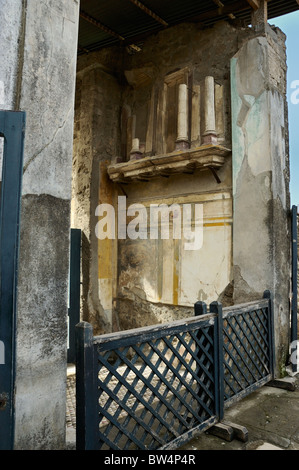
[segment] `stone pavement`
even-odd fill
[[[272,387],[266,385],[226,410],[224,416],[225,421],[245,427],[248,432],[248,439],[245,443],[235,438],[230,441],[211,435],[209,431],[201,434],[184,445],[179,449],[188,451],[201,450],[299,450],[299,373],[292,377],[287,377],[284,382],[291,382],[295,385],[293,391],[280,388]],[[75,378],[74,370],[69,372],[67,383],[67,449],[75,449]]]
[[[226,410],[224,414],[224,421],[236,424],[245,427],[248,432],[248,441],[244,442],[234,439],[230,442],[218,437],[212,435],[207,432],[200,435],[184,445],[181,449],[188,450],[299,450],[299,378],[297,374],[293,379],[296,390],[291,391],[266,385]]]

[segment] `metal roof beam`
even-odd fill
[[[193,21],[202,22],[209,20],[217,20],[217,17],[224,15],[236,14],[237,13],[249,9],[248,1],[246,0],[238,0],[228,5],[224,5],[223,7],[205,12],[189,18],[189,21]],[[185,19],[188,20],[188,18]]]
[[[89,53],[90,52],[89,49],[88,49],[84,47],[79,44],[78,44],[77,48],[79,52]]]
[[[154,19],[158,22],[165,26],[168,26],[168,23],[143,4],[138,0],[128,0],[132,3]]]
[[[224,5],[221,0],[212,0],[219,8],[220,12],[219,10],[220,13],[220,15],[223,9]],[[235,17],[232,13],[229,13],[228,16],[232,19],[236,18]]]
[[[115,37],[120,40],[123,41],[126,39],[114,31],[104,25],[97,20],[86,13],[84,11],[80,10],[80,17],[81,17],[88,22],[92,24],[103,31],[112,36]]]
[[[247,0],[248,4],[255,10],[257,10],[260,6],[260,0]]]

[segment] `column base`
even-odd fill
[[[175,149],[178,150],[188,150],[190,148],[190,144],[189,141],[185,140],[177,140],[175,144]]]
[[[203,144],[210,144],[217,145],[218,143],[217,135],[213,133],[207,133],[203,135]]]
[[[138,160],[143,158],[143,154],[140,152],[132,152],[130,155],[130,160]]]

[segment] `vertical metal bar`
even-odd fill
[[[93,328],[88,322],[80,322],[76,327],[76,450],[96,450],[98,433],[97,427],[98,415],[97,411],[98,407],[96,401],[97,371],[95,368],[96,364],[93,340]]]
[[[297,291],[298,287],[297,285],[298,271],[298,251],[297,253],[298,246],[297,223],[297,206],[292,206],[292,245],[292,296],[291,319],[291,357],[292,371],[297,373],[297,344],[298,338],[297,329],[298,325],[297,314],[297,307],[298,295]]]
[[[71,229],[70,238],[70,263],[69,286],[69,298],[68,321],[69,319],[68,328],[68,337],[69,341],[68,348],[68,358],[67,356],[68,363],[75,363],[75,327],[80,321],[80,284],[81,256],[81,229]]]
[[[270,368],[270,372],[273,378],[274,378],[275,372],[275,366],[276,362],[275,353],[275,343],[274,320],[274,314],[273,299],[273,295],[269,290],[265,290],[267,291],[264,291],[263,298],[269,299],[268,300],[269,304],[268,305],[268,326],[269,350]]]
[[[207,314],[207,306],[205,302],[199,301],[194,304],[194,312],[195,316],[199,316],[202,315]]]
[[[215,381],[216,412],[216,415],[218,415],[220,422],[223,418],[224,414],[224,376],[223,345],[223,327],[222,304],[215,301],[210,304],[210,313],[216,313],[214,328],[214,347],[215,367],[214,371]]]
[[[15,344],[16,330],[18,266],[20,213],[23,159],[25,125],[26,117],[25,112],[0,111],[0,136],[4,138],[4,146],[1,193],[0,232],[0,342],[2,355],[0,362],[0,450],[12,450],[14,446],[14,420],[15,416],[14,403],[15,375]]]

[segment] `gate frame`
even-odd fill
[[[4,351],[4,364],[0,364],[0,450],[12,450],[14,446],[15,408],[14,400],[15,386],[15,372],[17,301],[18,266],[19,252],[21,195],[26,114],[23,110],[19,112],[0,110],[0,136],[4,138],[1,196],[0,221],[0,338],[3,343]]]

